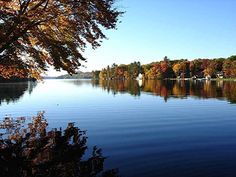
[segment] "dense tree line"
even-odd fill
[[[133,79],[137,78],[140,73],[142,74],[143,78],[148,79],[154,79],[177,78],[201,78],[205,77],[216,78],[236,78],[236,55],[226,58],[204,59],[186,60],[188,59],[172,60],[168,59],[168,57],[164,57],[162,61],[153,62],[148,64],[141,65],[141,62],[134,62],[127,65],[121,64],[122,65],[113,64],[112,66],[108,66],[100,71],[93,71],[93,77],[103,79]]]

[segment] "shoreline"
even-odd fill
[[[213,78],[209,79],[203,78],[198,78],[194,79],[190,78],[179,78],[181,79],[177,78],[166,78],[162,80],[181,80],[196,81],[194,80],[199,81],[236,81],[236,78]]]

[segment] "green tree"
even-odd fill
[[[93,80],[94,79],[98,79],[99,77],[100,71],[96,70],[94,71],[92,71]]]
[[[231,61],[236,61],[236,55],[233,55],[227,58]]]
[[[141,73],[142,70],[140,62],[136,62],[136,61],[128,65],[128,69],[127,69],[130,76],[130,78],[136,78],[137,77],[139,73]]]

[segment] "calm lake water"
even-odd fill
[[[105,169],[118,168],[120,176],[127,177],[236,177],[236,82],[196,81],[147,81],[143,83],[139,83],[135,81],[121,81],[113,82],[82,80],[46,80],[43,82],[35,83],[31,82],[19,83],[7,83],[0,84],[0,118],[4,118],[7,114],[13,117],[24,116],[32,116],[36,115],[38,111],[45,111],[45,115],[51,128],[60,127],[66,127],[68,122],[76,122],[79,127],[83,130],[87,130],[89,153],[94,145],[102,148],[104,156],[106,156]]]

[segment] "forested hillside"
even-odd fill
[[[139,62],[134,62],[127,65],[123,64],[118,65],[114,63],[112,66],[108,66],[100,71],[92,71],[93,78],[108,79],[134,79],[141,73],[145,79],[152,79],[179,78],[193,78],[191,77],[198,78],[208,77],[215,78],[236,78],[236,55],[226,58],[203,59],[199,59],[189,60],[188,59],[172,60],[165,56],[162,61],[158,61],[147,64],[142,64]]]

